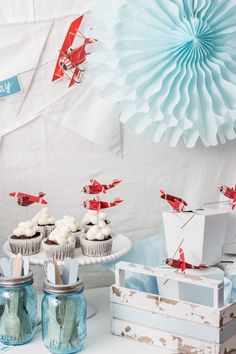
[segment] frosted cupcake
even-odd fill
[[[112,241],[111,229],[107,226],[103,226],[95,225],[91,227],[90,228],[87,233],[80,238],[81,246],[82,253],[87,256],[105,256],[111,254],[112,249],[112,245],[113,239]]]
[[[99,213],[96,212],[98,211],[88,210],[88,212],[87,212],[82,220],[82,225],[85,230],[86,231],[87,231],[93,226],[98,224],[99,221],[99,226],[104,227],[111,223],[110,222],[109,218],[108,220],[108,214],[103,211],[99,211]],[[97,215],[98,214],[100,215]]]
[[[47,258],[52,258],[58,260],[64,260],[64,258],[69,257],[74,257],[75,244],[75,240],[73,236],[71,234],[71,230],[69,226],[60,226],[62,227],[57,227],[50,233],[48,237],[43,240],[42,243],[43,249]]]
[[[42,239],[42,236],[40,232],[40,228],[32,221],[26,221],[18,224],[17,228],[13,230],[13,234],[9,238],[9,244],[12,251],[15,254],[21,253],[23,255],[29,255],[38,253],[40,250],[41,243]]]
[[[47,207],[41,209],[41,211],[35,215],[35,216],[32,220],[37,223],[40,229],[41,235],[42,233],[42,238],[46,238],[55,228],[55,219],[52,215]]]
[[[71,234],[75,239],[75,248],[79,248],[80,246],[80,236],[82,236],[83,235],[85,230],[83,228],[78,220],[75,220],[77,219],[71,216],[67,215],[60,219],[55,222],[56,227],[69,226],[71,230]]]

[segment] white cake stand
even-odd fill
[[[82,255],[80,247],[75,250],[75,255],[74,257],[78,259],[80,266],[89,265],[100,264],[116,260],[128,253],[130,251],[132,244],[131,240],[128,237],[121,234],[117,234],[113,236],[112,252],[110,255],[101,257],[90,257]],[[33,255],[29,255],[29,260],[31,264],[43,266],[46,259],[45,255],[42,249],[39,253]],[[10,248],[9,241],[6,241],[3,246],[3,250],[6,255],[11,257],[18,256],[13,254]],[[93,317],[97,311],[95,307],[91,304],[88,304],[87,314],[87,318]],[[58,261],[59,265],[63,262]]]

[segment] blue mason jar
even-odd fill
[[[17,278],[12,278],[0,277],[0,341],[7,345],[20,345],[31,341],[35,334],[37,325],[37,295],[33,285],[33,275],[31,270],[28,275]]]
[[[53,353],[75,353],[82,350],[87,334],[86,316],[87,308],[86,301],[83,292],[83,283],[79,281],[73,284],[57,285],[51,283],[46,280],[44,283],[44,293],[42,303],[42,336],[45,346]]]

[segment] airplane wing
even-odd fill
[[[67,50],[72,44],[74,40],[76,34],[80,26],[83,19],[83,15],[82,15],[72,22],[69,28],[65,38],[58,57],[54,72],[52,79],[52,81],[54,81],[58,79],[64,75],[64,73],[60,66],[59,62],[61,58],[67,51]]]
[[[101,186],[101,183],[99,182],[95,179],[90,179],[90,183],[92,183],[94,185]]]
[[[35,203],[43,204],[47,204],[46,200],[43,199],[38,197],[39,196],[29,195],[28,194],[29,201]]]
[[[26,193],[18,192],[13,192],[9,193],[9,197],[10,196],[17,198],[25,196],[27,196],[27,194]]]
[[[167,194],[162,190],[160,190],[161,194],[161,198],[164,199],[168,200],[166,201],[176,202],[183,203],[185,207],[186,205],[187,207],[187,203],[181,198],[168,194]]]
[[[181,203],[185,206],[187,206],[187,204],[183,199],[176,197],[175,196],[175,200]]]

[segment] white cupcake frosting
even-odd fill
[[[33,236],[38,232],[40,232],[40,230],[36,223],[32,221],[27,221],[23,222],[20,222],[17,227],[13,231],[13,235],[17,236],[19,237],[23,235],[28,237],[32,237]]]
[[[71,234],[71,229],[69,226],[65,225],[63,225],[65,226],[57,227],[49,234],[48,238],[50,241],[54,241],[58,243],[59,245],[66,244],[73,242],[74,242],[74,238]]]
[[[90,223],[91,223],[95,225],[97,224],[98,219],[97,215],[97,211],[89,210],[85,215],[83,219],[82,220],[82,225],[87,225]],[[106,212],[100,211],[99,214],[99,225],[102,227],[106,226],[108,222],[109,223],[111,222],[108,220],[108,216]]]
[[[107,226],[103,226],[93,225],[88,231],[86,235],[86,238],[89,240],[106,240],[110,235],[111,237],[111,229]]]
[[[71,230],[71,232],[74,232],[81,231],[82,227],[80,223],[76,218],[72,216],[67,215],[62,218],[56,221],[55,223],[58,228],[59,228],[63,226],[69,226]]]
[[[38,225],[44,226],[45,225],[53,225],[55,223],[55,219],[52,215],[48,208],[46,207],[42,209],[41,210],[41,211],[35,215],[33,219],[32,220],[38,223]]]

